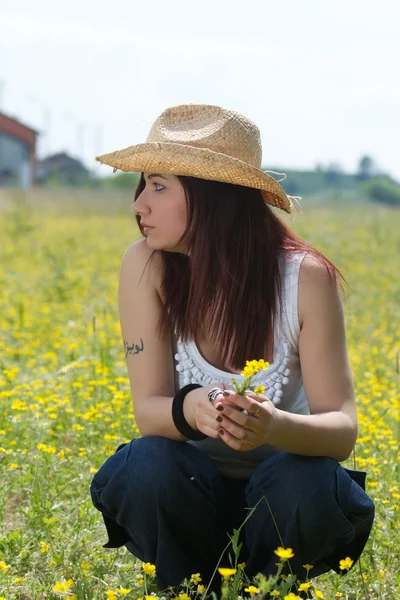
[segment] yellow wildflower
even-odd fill
[[[245,367],[241,373],[242,376],[246,378],[249,378],[253,376],[254,374],[254,372],[252,368],[250,367]]]
[[[386,569],[382,570],[383,569],[379,570],[379,575],[380,579],[384,580],[388,571]]]
[[[181,593],[180,593],[178,597],[179,599],[180,600],[190,600],[190,598],[187,593],[183,593],[185,592]]]
[[[237,569],[227,568],[218,568],[218,572],[220,573],[222,577],[227,578],[231,577],[232,576],[237,572]]]
[[[121,596],[126,595],[130,593],[131,589],[125,588],[120,588],[118,591]]]
[[[144,576],[141,574],[139,574],[137,578],[137,585],[142,586],[144,582]]]
[[[22,577],[18,577],[14,579],[14,583],[18,583],[17,584],[22,582],[24,578]]]
[[[63,582],[59,581],[56,581],[55,585],[53,586],[52,591],[57,592],[64,592],[69,591],[69,589],[73,587],[74,583],[72,579]]]
[[[278,590],[274,590],[270,592],[270,596],[280,596],[280,592]]]
[[[313,589],[315,590],[313,590],[316,597],[319,598],[323,599],[324,597],[323,593],[319,590],[315,588]]]
[[[255,390],[254,390],[257,395],[260,394],[262,394],[263,395],[265,391],[265,386],[261,385],[260,385],[258,386],[257,386]]]
[[[203,593],[205,590],[206,589],[204,585],[201,584],[197,586],[197,594]]]
[[[90,570],[92,567],[91,563],[85,562],[81,564],[81,568],[86,571]]]
[[[143,563],[142,566],[143,571],[148,575],[152,576],[155,575],[156,569],[155,565],[150,564],[152,563],[146,562],[148,563]]]
[[[200,583],[200,582],[202,579],[200,575],[200,573],[194,573],[196,574],[192,574],[190,580],[192,583],[196,585],[196,584]]]
[[[244,563],[239,563],[238,566],[239,569],[243,570],[246,566],[246,562],[242,562]]]
[[[262,359],[258,361],[255,360],[251,361],[246,361],[246,365],[241,373],[243,377],[247,378],[251,377],[261,370],[267,369],[269,365],[270,364]]]
[[[304,568],[308,571],[312,569],[313,567],[314,566],[310,564],[306,564],[302,566],[304,567],[302,568]]]
[[[285,595],[283,600],[301,600],[301,597],[293,593],[288,594],[290,595]]]
[[[109,590],[105,592],[106,596],[107,596],[107,600],[117,600],[117,595],[115,591],[113,590]]]
[[[345,559],[341,560],[340,561],[340,569],[342,570],[346,570],[350,569],[354,562],[350,557],[346,557]]]
[[[340,592],[336,592],[335,597],[340,598],[344,595]]]
[[[9,465],[9,469],[12,470],[16,469],[20,466],[16,463],[12,463]]]
[[[306,591],[311,587],[311,583],[309,582],[303,582],[305,583],[301,583],[298,589],[299,593],[301,591]]]
[[[252,585],[251,585],[243,590],[248,593],[252,596],[259,593],[260,591],[260,589]]]
[[[41,547],[40,552],[43,553],[47,553],[49,549],[49,545],[45,542],[44,541],[40,541],[40,545]]]
[[[0,561],[0,571],[3,571],[1,572],[6,573],[11,567],[11,565],[7,565],[4,561]]]
[[[286,560],[294,557],[294,554],[292,548],[290,548],[284,549],[283,547],[279,547],[273,552],[282,560]]]

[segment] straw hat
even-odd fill
[[[293,210],[292,197],[288,196],[274,178],[261,170],[262,152],[259,129],[254,123],[238,112],[213,105],[186,104],[168,108],[161,113],[152,126],[146,142],[96,157],[97,161],[111,166],[116,170],[192,176],[208,180],[213,180],[260,189],[266,203],[277,207],[289,213]]]

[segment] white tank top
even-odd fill
[[[298,283],[300,266],[305,254],[287,254],[279,260],[282,279],[282,323],[278,318],[275,325],[274,346],[274,362],[264,371],[260,371],[254,379],[255,386],[261,384],[265,386],[265,395],[272,400],[279,409],[298,414],[310,414],[309,408],[303,385],[298,346],[300,328],[298,316]],[[266,444],[250,451],[243,452],[232,449],[220,439],[208,438],[200,442],[190,441],[186,442],[196,446],[211,458],[221,475],[236,479],[248,479],[258,465],[277,450],[273,447]],[[239,382],[244,381],[242,376],[221,370],[211,365],[204,359],[193,341],[184,343],[178,339],[176,345],[174,362],[177,374],[176,381],[176,391],[190,383],[197,383],[201,385],[209,385],[215,382],[222,382],[232,387],[232,376]],[[249,357],[250,361],[260,357]]]

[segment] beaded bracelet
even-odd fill
[[[196,441],[200,441],[206,439],[208,436],[199,431],[194,430],[188,423],[185,418],[183,410],[183,405],[186,394],[195,389],[202,387],[200,384],[190,384],[181,388],[173,398],[172,407],[172,417],[177,430],[186,438]]]

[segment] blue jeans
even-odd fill
[[[103,547],[114,548],[124,545],[139,559],[156,565],[157,581],[160,589],[179,585],[184,578],[199,571],[206,585],[234,528],[238,529],[252,508],[265,496],[258,505],[242,530],[243,549],[239,560],[246,562],[246,573],[251,577],[260,572],[266,575],[276,572],[279,559],[273,552],[278,546],[291,547],[296,555],[290,561],[291,570],[301,579],[305,576],[304,563],[314,565],[310,575],[317,576],[331,569],[339,572],[339,561],[348,556],[356,562],[366,544],[374,518],[374,504],[365,492],[365,473],[342,468],[335,460],[325,457],[306,457],[279,451],[260,464],[248,480],[233,480],[222,477],[207,454],[189,444],[155,436],[139,438],[118,447],[116,453],[106,460],[92,480],[91,493],[93,504],[102,513],[109,540]],[[227,552],[220,566],[229,566]]]

